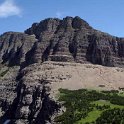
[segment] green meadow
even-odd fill
[[[74,90],[60,89],[59,100],[66,109],[66,111],[61,115],[55,118],[56,123],[63,124],[114,124],[124,124],[124,96],[122,92],[121,94],[117,91],[113,91],[115,90],[109,91],[103,91],[99,92],[95,90],[85,90],[87,89]]]

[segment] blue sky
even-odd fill
[[[79,16],[83,19],[87,21],[90,25],[96,29],[109,33],[116,36],[123,37],[124,37],[124,0],[0,0],[0,34],[1,34],[8,31],[13,31],[22,32],[26,29],[31,26],[32,23],[41,21],[41,20],[46,18],[49,17],[55,17],[62,18],[66,16]]]

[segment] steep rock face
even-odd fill
[[[122,38],[115,37],[105,33],[98,31],[94,29],[86,22],[79,17],[71,18],[73,17],[67,17],[62,20],[55,18],[49,18],[44,20],[39,23],[34,23],[30,28],[25,31],[25,33],[18,33],[10,32],[3,34],[0,38],[0,59],[2,63],[7,63],[10,65],[20,65],[24,62],[28,64],[47,61],[48,60],[54,61],[58,61],[88,63],[98,64],[106,66],[116,66],[123,67],[124,63],[123,61],[124,59],[124,39]],[[15,60],[16,57],[16,62]]]
[[[85,59],[85,53],[82,53],[86,51],[85,48],[86,47],[87,47],[89,43],[87,42],[88,32],[92,32],[93,30],[87,23],[78,17],[73,18],[71,17],[67,17],[62,20],[54,19],[49,19],[42,21],[38,24],[36,25],[37,24],[33,24],[32,27],[26,30],[25,33],[30,34],[28,35],[35,34],[38,39],[39,37],[39,40],[34,46],[31,51],[31,54],[29,51],[29,56],[32,55],[33,52],[35,54],[31,57],[36,58],[32,60],[40,61],[52,60],[53,61],[72,61],[72,62],[76,60],[77,62],[84,61],[79,58]],[[42,25],[46,25],[46,27],[54,27],[52,28],[42,28],[41,29]],[[34,25],[35,25],[35,27],[34,29]],[[27,58],[28,61],[28,56]],[[42,29],[44,30],[41,30]],[[37,32],[39,33],[36,33]]]
[[[3,123],[7,121],[5,120],[10,120],[12,124],[42,124],[40,123],[44,124],[48,123],[46,122],[53,123],[53,120],[58,111],[59,111],[60,105],[57,101],[50,96],[50,81],[46,79],[46,76],[43,70],[46,71],[47,67],[48,68],[50,67],[40,64],[33,64],[28,67],[26,67],[20,71],[19,75],[17,76],[17,80],[19,81],[17,85],[16,90],[17,95],[16,96],[14,100],[13,98],[13,103],[9,104],[7,107],[4,115],[3,118],[0,118],[0,123]],[[3,111],[5,106],[3,104],[2,109]]]
[[[16,81],[16,77],[18,74],[18,72],[20,68],[19,66],[15,66],[11,68],[12,67],[3,66],[5,65],[0,65],[0,116],[1,116],[8,111],[9,107],[13,102],[17,95],[16,90],[17,83]]]
[[[33,45],[35,41],[36,41],[35,36],[28,36],[27,34],[21,33],[12,32],[8,32],[6,33],[2,35],[1,34],[0,41],[1,45],[0,46],[0,61],[3,63],[7,63],[11,66],[15,65],[19,65],[25,61],[25,56],[28,50],[29,51],[30,49]]]
[[[87,50],[87,60],[92,62],[94,64],[98,64],[106,66],[117,66],[122,67],[124,66],[123,59],[124,55],[123,57],[123,52],[122,48],[123,50],[124,39],[119,38],[106,35],[107,34],[101,34],[97,33],[97,34],[94,35],[94,34],[90,36],[89,41],[90,43]],[[121,50],[121,55],[120,53]]]
[[[102,32],[95,30],[86,22],[80,18],[78,17],[73,18],[71,17],[67,17],[62,20],[56,19],[48,19],[36,24],[33,24],[31,28],[28,29],[24,32],[30,35],[34,33],[39,40],[33,47],[31,51],[32,52],[28,54],[27,59],[28,61],[29,56],[33,54],[31,53],[34,53],[32,57],[32,63],[36,62],[41,61],[41,62],[49,60],[56,61],[65,61],[87,63],[89,62],[94,64],[98,64],[106,66],[116,66],[123,67],[124,63],[123,62],[124,53],[123,51],[124,39],[122,38],[118,38]],[[43,25],[47,27],[45,29]]]

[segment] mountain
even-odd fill
[[[54,18],[49,18],[44,20],[39,23],[35,23],[28,29],[24,33],[8,32],[1,35],[0,40],[0,59],[2,63],[7,63],[11,66],[16,65],[20,65],[24,62],[28,64],[47,61],[49,60],[52,61],[62,61],[85,63],[89,63],[98,64],[106,66],[114,66],[123,67],[124,63],[123,64],[124,50],[124,38],[120,38],[112,36],[106,33],[101,32],[94,29],[86,22],[80,18],[78,17],[73,18],[71,17],[67,17],[62,20]]]
[[[116,89],[117,90],[124,87],[123,80],[124,68],[124,38],[115,37],[103,32],[94,29],[85,21],[79,17],[67,17],[62,20],[55,18],[50,18],[43,20],[39,23],[35,23],[28,29],[24,33],[14,32],[6,32],[0,36],[0,80],[0,103],[1,115],[0,124],[10,120],[12,124],[47,124],[51,123],[54,124],[54,118],[64,110],[61,105],[57,100],[58,88],[78,89],[83,88],[97,88],[102,85],[104,90]]]

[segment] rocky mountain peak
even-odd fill
[[[121,67],[124,65],[123,61],[124,53],[124,39],[112,36],[106,33],[101,32],[94,29],[84,20],[77,16],[75,17],[70,17],[68,16],[62,19],[54,18],[50,18],[40,21],[42,22],[32,24],[32,26],[23,33],[10,32],[3,34],[0,38],[0,59],[2,63],[8,63],[11,65],[19,65],[23,63],[28,64],[32,64],[30,63],[49,61],[47,60],[54,61],[62,61],[66,62],[67,61],[72,62],[89,63],[98,64],[106,66],[117,66]],[[16,59],[14,58],[18,58],[18,61],[12,61]]]
[[[74,18],[73,19],[72,25],[74,29],[80,29],[84,28],[88,29],[92,29],[91,25],[90,27],[89,25],[86,21],[82,19],[78,16],[77,16]]]
[[[81,30],[82,28],[91,29],[91,28],[87,22],[83,20],[79,17],[77,16],[73,18],[73,17],[68,16],[66,17],[61,20],[57,18],[49,18],[44,20],[39,23],[34,23],[30,28],[25,31],[25,33],[30,35],[34,34],[38,37],[36,38],[39,38],[39,36],[42,32],[46,31],[50,32],[54,32],[61,28],[66,29],[70,28],[68,29],[72,30],[71,29],[75,30],[73,29],[77,29]]]

